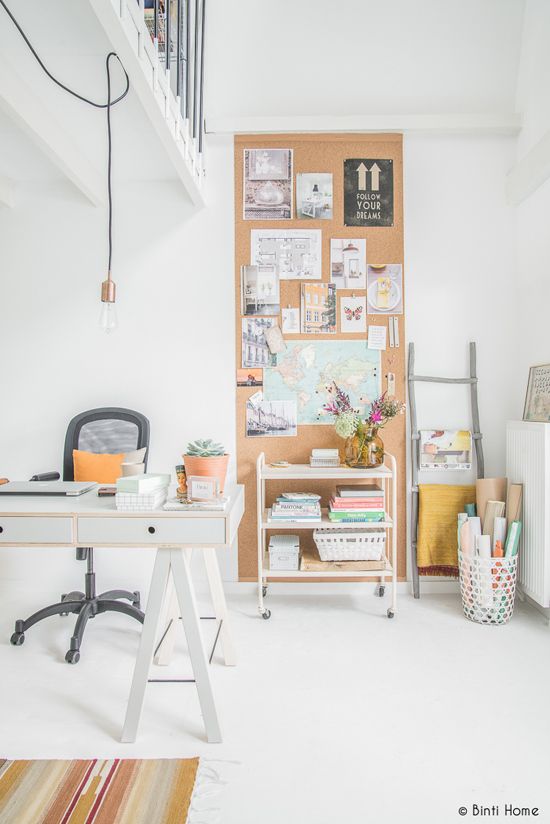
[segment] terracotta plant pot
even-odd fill
[[[183,459],[187,476],[218,477],[220,486],[220,492],[223,492],[225,483],[229,458],[229,454],[225,454],[220,456],[204,457],[192,456],[183,454]]]

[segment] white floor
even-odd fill
[[[203,757],[240,762],[221,766],[228,782],[220,801],[223,824],[354,824],[360,822],[444,824],[474,818],[472,805],[500,805],[499,818],[504,820],[504,803],[541,809],[536,820],[550,822],[550,785],[547,760],[550,735],[550,631],[541,615],[519,603],[510,626],[498,628],[473,625],[462,617],[458,595],[427,595],[419,602],[402,595],[396,619],[385,618],[386,602],[371,595],[346,594],[345,584],[337,594],[268,595],[272,620],[260,620],[250,590],[229,597],[240,656],[238,668],[224,668],[216,654],[212,671],[225,734],[224,745],[206,745],[193,685],[149,685],[139,738],[135,746],[118,743],[138,639],[138,627],[121,615],[102,616],[89,624],[81,662],[72,668],[63,661],[74,618],[53,618],[32,629],[20,649],[8,645],[12,622],[48,600],[13,590],[2,598],[0,609],[0,753],[10,758],[126,756],[131,757]],[[182,642],[178,663],[169,671],[184,676],[189,674]],[[204,621],[205,634],[212,636],[213,622]],[[468,807],[467,818],[457,815],[461,805]]]

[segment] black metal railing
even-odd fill
[[[203,96],[204,87],[206,0],[144,0],[144,12],[148,29],[153,40],[157,45],[160,63],[169,74],[171,90],[179,100],[182,117],[189,122],[190,135],[198,142],[198,151],[202,152],[203,145],[204,119]]]

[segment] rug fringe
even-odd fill
[[[228,782],[222,779],[219,771],[213,767],[211,763],[230,764],[241,764],[236,761],[226,761],[219,759],[200,759],[187,817],[186,824],[221,824],[221,807],[209,806],[211,799],[218,797]]]

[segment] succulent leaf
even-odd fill
[[[218,443],[214,443],[212,439],[197,439],[197,440],[188,444],[186,454],[195,457],[210,457],[221,456],[225,454],[224,446]]]

